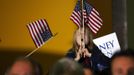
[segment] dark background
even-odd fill
[[[128,18],[127,16],[128,22],[128,47],[134,49],[134,18],[133,20],[134,16],[134,7],[133,9],[134,5],[134,1],[132,0],[127,0],[127,12]]]

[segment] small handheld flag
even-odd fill
[[[82,18],[84,18],[84,24],[88,26],[95,35],[99,30],[101,27],[103,22],[101,18],[100,19],[100,15],[97,10],[90,5],[84,0],[83,2],[83,6],[82,4],[83,8],[81,9],[81,5],[80,0],[78,0],[78,1],[70,17],[71,20],[79,27],[81,27],[82,23]],[[81,14],[82,9],[83,10],[82,14]]]
[[[34,21],[28,24],[27,27],[34,42],[37,48],[33,50],[33,51],[26,55],[26,57],[28,57],[34,53],[36,51],[43,45],[51,38],[52,38],[57,35],[57,33],[54,35],[52,35],[52,33],[45,19],[41,19]]]
[[[44,44],[48,39],[52,37],[52,34],[50,29],[45,19],[39,19],[39,20],[32,22],[27,25],[27,27],[34,42],[37,48],[38,48]]]

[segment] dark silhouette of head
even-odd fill
[[[62,59],[55,63],[51,70],[49,75],[83,75],[84,73],[83,72],[83,68],[80,66],[82,65],[80,65],[76,62],[70,59],[66,58],[62,58]]]

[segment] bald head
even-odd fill
[[[27,61],[21,60],[20,61],[16,61],[12,66],[9,72],[9,75],[33,75],[33,69],[31,63]]]
[[[20,58],[15,61],[13,63],[9,69],[7,73],[7,75],[42,75],[42,70],[39,64],[32,60],[28,58]]]

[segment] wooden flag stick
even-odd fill
[[[29,57],[30,56],[34,53],[39,49],[50,40],[55,37],[58,33],[55,33],[53,36],[44,43],[38,48],[35,49],[26,55],[25,58]]]

